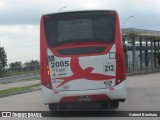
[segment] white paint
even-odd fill
[[[62,91],[58,93],[60,94],[54,94],[54,91],[45,87],[42,84],[41,86],[41,90],[43,97],[43,101],[45,104],[52,103],[58,103],[63,97],[72,96],[90,95],[94,95],[105,94],[111,98],[112,99],[125,99],[127,95],[126,88],[126,80],[124,81],[118,85],[113,88],[116,90],[102,89],[93,90],[77,91]]]

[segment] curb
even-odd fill
[[[37,91],[41,89],[42,88],[37,87],[39,88],[34,88],[30,90],[26,90],[12,93],[6,94],[4,94],[0,95],[0,98],[6,97],[19,94],[30,92]]]
[[[126,76],[130,76],[139,75],[144,75],[149,74],[156,73],[160,72],[160,70],[154,70],[150,71],[142,71],[130,73],[126,73]]]

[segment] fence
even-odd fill
[[[14,67],[2,69],[0,69],[0,77],[6,77],[19,75],[32,73],[39,74],[39,63],[38,65],[36,64],[37,65],[32,65],[24,66]]]
[[[140,66],[140,61],[136,61],[135,64],[135,72],[133,69],[133,62],[128,62],[127,69],[126,67],[127,71],[125,72],[130,73],[142,73],[155,72],[160,71],[160,66],[157,65],[156,67],[155,64],[153,68],[151,67],[151,63],[148,63],[148,65],[145,65],[145,63],[142,63],[142,66]]]

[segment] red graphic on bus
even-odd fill
[[[79,63],[79,61],[78,57],[73,57],[75,58],[71,58],[71,69],[73,73],[74,74],[68,77],[60,78],[54,78],[57,79],[64,80],[61,84],[56,87],[57,88],[61,86],[70,81],[76,80],[79,79],[96,80],[97,81],[102,80],[100,81],[111,79],[116,78],[116,76],[112,76],[106,75],[95,73],[90,73],[95,69],[92,67],[87,67],[86,69],[82,69]]]

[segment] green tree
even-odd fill
[[[25,68],[24,66],[23,70],[26,71],[26,70],[29,71],[39,70],[39,61],[37,60],[31,60],[31,61],[24,63]]]
[[[4,47],[0,47],[0,71],[4,71],[5,67],[7,67],[7,56],[5,52]]]
[[[17,62],[13,62],[9,64],[9,69],[12,70],[20,72],[22,69],[22,62],[20,61],[15,61]]]

